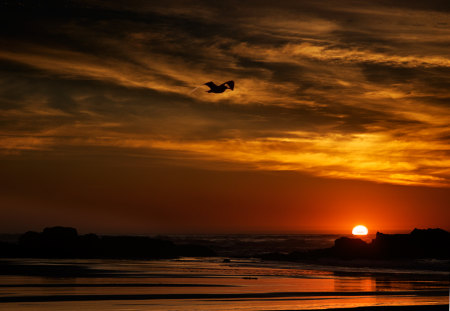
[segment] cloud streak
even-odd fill
[[[450,186],[449,158],[450,82],[450,57],[447,46],[450,36],[450,16],[431,3],[425,8],[420,4],[406,8],[386,7],[382,1],[356,5],[344,1],[341,7],[332,9],[328,2],[284,1],[278,6],[264,3],[255,8],[250,5],[178,3],[171,6],[150,5],[137,1],[123,8],[118,2],[103,5],[89,1],[78,1],[68,7],[22,9],[12,6],[3,11],[2,28],[1,36],[0,60],[4,65],[0,77],[0,152],[8,155],[39,150],[57,150],[63,146],[113,148],[127,157],[135,150],[159,151],[168,158],[186,156],[186,165],[211,167],[211,163],[226,163],[227,169],[300,171],[316,176],[366,180],[385,183],[442,187]],[[207,81],[223,82],[232,79],[236,81],[236,90],[215,96],[193,88]],[[21,14],[29,14],[26,29],[14,17]]]

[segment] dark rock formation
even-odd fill
[[[311,260],[324,258],[351,259],[419,259],[433,258],[438,259],[450,259],[450,233],[441,229],[415,229],[409,234],[389,234],[377,233],[375,238],[371,243],[367,243],[360,239],[354,238],[342,237],[336,240],[333,247],[325,249],[314,250],[306,252],[295,252],[287,254],[274,253],[261,255],[260,258],[270,260],[287,260],[291,261],[304,260]]]
[[[211,256],[215,256],[215,253],[207,247],[196,245],[176,245],[172,242],[167,240],[140,236],[106,236],[100,237],[94,234],[78,235],[77,230],[73,228],[63,227],[53,227],[49,228],[45,228],[42,233],[30,231],[20,236],[18,244],[4,242],[0,243],[0,257],[6,258],[11,257],[59,258],[109,258],[132,259],[148,259],[175,258],[181,256],[202,257]]]
[[[100,239],[99,249],[100,257],[107,258],[137,258],[135,259],[144,258],[172,258],[177,257],[177,253],[175,245],[169,241],[154,239],[148,237],[132,236],[106,236]]]
[[[372,241],[371,245],[374,255],[384,258],[435,258],[446,259],[450,258],[450,233],[441,229],[415,229],[409,234],[389,234],[377,233],[376,238]]]
[[[216,256],[215,252],[209,248],[205,246],[201,245],[189,244],[185,244],[183,245],[178,245],[177,248],[177,254],[178,256],[187,257],[209,257]]]
[[[355,238],[342,237],[336,240],[335,239],[335,244],[331,251],[332,254],[337,257],[344,258],[366,257],[370,255],[371,252],[370,245],[360,239]]]

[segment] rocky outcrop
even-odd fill
[[[450,233],[441,229],[415,229],[409,234],[389,234],[377,233],[375,238],[370,245],[372,252],[372,256],[387,258],[437,258],[446,259],[450,258]]]
[[[295,252],[288,254],[271,253],[258,256],[264,259],[275,260],[304,260],[324,258],[353,259],[417,259],[421,258],[450,259],[450,233],[441,229],[414,229],[410,234],[389,234],[377,233],[375,238],[371,243],[367,243],[360,239],[356,238],[341,237],[335,241],[335,245],[331,248],[308,251],[309,252]]]
[[[149,259],[172,258],[183,256],[202,257],[211,256],[215,256],[214,252],[205,246],[193,245],[176,245],[172,242],[167,240],[140,236],[98,236],[94,234],[78,235],[77,230],[73,228],[65,227],[53,227],[49,228],[45,228],[42,233],[30,231],[20,236],[19,240],[17,244],[9,243],[0,243],[0,257],[24,257],[47,258],[109,258],[132,259]]]

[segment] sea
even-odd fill
[[[360,261],[334,262],[283,262],[262,260],[251,255],[272,252],[291,252],[332,246],[337,235],[314,235],[296,234],[292,235],[190,235],[165,236],[178,244],[191,243],[206,245],[218,253],[218,257],[200,258],[183,257],[175,259],[153,260],[72,259],[27,259],[9,258],[0,260],[0,310],[43,311],[53,310],[70,311],[111,310],[115,311],[174,310],[321,310],[370,306],[429,306],[431,311],[434,306],[449,305],[450,274],[448,262],[430,259],[393,265]]]

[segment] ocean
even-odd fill
[[[350,236],[352,235],[334,234],[219,234],[217,235],[173,235],[165,237],[177,244],[194,244],[207,246],[215,251],[221,256],[241,256],[246,257],[258,254],[277,252],[286,253],[331,247],[336,239],[343,236]],[[374,233],[363,238],[368,242],[375,237]]]
[[[246,258],[241,255],[269,251],[289,251],[322,247],[333,242],[335,237],[328,235],[222,235],[218,236],[172,236],[168,238],[180,243],[196,241],[213,247],[219,253],[219,257],[203,258],[182,258],[165,260],[43,259],[3,259],[0,263],[0,310],[46,311],[51,310],[112,310],[116,311],[175,310],[321,310],[367,306],[413,306],[426,305],[430,306],[449,305],[449,270],[410,269],[374,266],[363,262],[343,265],[336,263],[331,264],[264,261],[256,258]],[[297,245],[294,241],[304,241]]]

